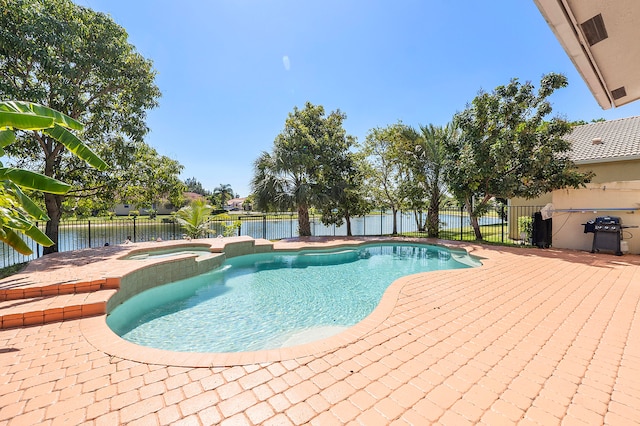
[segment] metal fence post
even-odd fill
[[[36,243],[36,255],[38,259],[40,256],[40,244]],[[39,228],[39,223],[40,222],[36,221],[36,227]]]
[[[504,243],[504,222],[505,212],[505,208],[504,204],[501,204],[501,242]]]
[[[91,221],[89,220],[87,221],[88,225],[88,248],[91,248]]]
[[[463,239],[463,216],[464,206],[461,206],[460,209],[460,241],[464,240]]]
[[[137,242],[136,233],[136,216],[133,216],[133,242]]]
[[[366,213],[363,217],[363,234],[364,236],[368,235],[366,233]]]
[[[262,236],[263,234],[263,239],[266,239],[266,215],[263,215],[262,221],[263,225]]]

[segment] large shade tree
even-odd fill
[[[112,211],[115,203],[131,204],[139,208],[149,209],[160,204],[168,204],[179,207],[185,204],[184,193],[186,186],[178,177],[183,168],[179,162],[166,156],[160,154],[152,147],[145,143],[137,143],[128,168],[119,168],[110,175],[114,182],[121,182],[116,191],[107,191],[115,198],[99,196],[84,187],[74,188],[67,192],[62,205],[62,213],[66,216],[84,217]]]
[[[205,189],[204,188],[201,182],[194,177],[189,178],[185,179],[184,184],[186,186],[186,190],[190,192],[191,192],[205,196],[209,196],[210,192]]]
[[[452,192],[466,207],[477,240],[483,239],[477,218],[487,212],[491,198],[509,198],[516,197],[533,198],[547,192],[566,187],[581,187],[592,178],[591,172],[580,172],[568,156],[571,146],[564,137],[571,129],[570,123],[558,117],[547,118],[553,112],[548,98],[552,93],[568,84],[566,77],[560,74],[551,73],[542,77],[538,90],[529,82],[522,84],[516,79],[512,79],[508,85],[499,86],[490,93],[480,92],[466,109],[455,116],[454,121],[460,131],[460,137],[448,139],[445,144],[448,183]]]
[[[403,162],[405,137],[408,127],[400,122],[383,128],[375,128],[370,130],[361,149],[361,153],[366,158],[365,181],[366,190],[372,202],[380,206],[385,206],[391,209],[393,218],[392,233],[397,235],[397,213],[402,206],[407,196],[406,186],[409,178],[408,171]]]
[[[299,235],[304,236],[311,236],[309,209],[314,206],[321,206],[321,201],[330,189],[323,185],[328,182],[327,170],[349,145],[342,123],[347,116],[338,110],[326,114],[323,106],[307,102],[302,110],[295,107],[286,120],[284,129],[276,138],[271,152],[263,152],[254,163],[254,174],[252,185],[255,206],[262,211],[277,210],[283,211],[294,209],[298,212]]]
[[[173,206],[181,206],[184,202],[183,192],[187,188],[178,177],[184,167],[179,162],[168,157],[160,154],[153,148],[145,144],[140,144],[134,155],[134,161],[131,167],[123,173],[126,184],[118,194],[120,201],[136,205],[136,207],[149,209],[155,204],[163,200],[169,201]]]
[[[147,132],[146,111],[156,106],[160,93],[154,82],[155,74],[150,61],[141,56],[127,40],[127,33],[108,16],[74,4],[69,0],[0,0],[0,98],[28,100],[55,109],[86,125],[79,137],[112,167],[108,172],[91,169],[84,162],[69,154],[57,140],[47,133],[36,130],[19,134],[16,142],[7,149],[19,166],[39,171],[45,175],[71,184],[74,188],[74,195],[107,199],[114,199],[118,189],[127,184],[122,179],[135,160],[135,153]],[[65,195],[44,193],[44,203],[49,219],[45,233],[56,243]],[[56,244],[43,250],[45,254],[58,250]]]
[[[353,236],[351,221],[352,217],[363,216],[371,210],[371,205],[364,186],[365,166],[363,156],[359,153],[355,153],[350,150],[355,145],[355,138],[348,136],[338,138],[337,143],[330,156],[325,157],[326,166],[322,168],[323,172],[319,177],[318,186],[320,193],[318,207],[321,213],[321,220],[323,224],[341,226],[346,223],[347,236]]]

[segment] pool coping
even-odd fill
[[[177,352],[142,346],[123,339],[110,329],[106,322],[107,314],[81,319],[80,330],[86,340],[95,348],[108,354],[133,361],[182,367],[218,367],[255,364],[303,358],[329,352],[354,343],[363,338],[386,320],[391,314],[405,285],[418,278],[437,271],[428,271],[409,275],[395,280],[384,292],[379,303],[369,315],[361,321],[338,334],[312,342],[294,346],[257,351],[216,353],[188,352]],[[443,247],[452,250],[463,250],[472,256],[473,247],[462,244],[450,244],[439,240],[408,238],[363,238],[323,240],[311,238],[306,239],[284,240],[274,244],[273,251],[291,251],[309,249],[324,249],[357,246],[374,243],[413,243]],[[447,273],[449,270],[439,270],[438,273]],[[468,268],[470,274],[475,268]]]

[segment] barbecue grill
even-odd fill
[[[591,253],[599,252],[601,250],[613,251],[617,255],[619,256],[623,254],[621,250],[622,229],[627,227],[621,225],[620,217],[610,216],[602,216],[590,221],[585,224],[585,233],[589,232],[593,232],[594,235]]]

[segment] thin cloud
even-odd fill
[[[286,71],[289,71],[290,69],[290,60],[288,56],[286,54],[282,59],[283,65]]]

